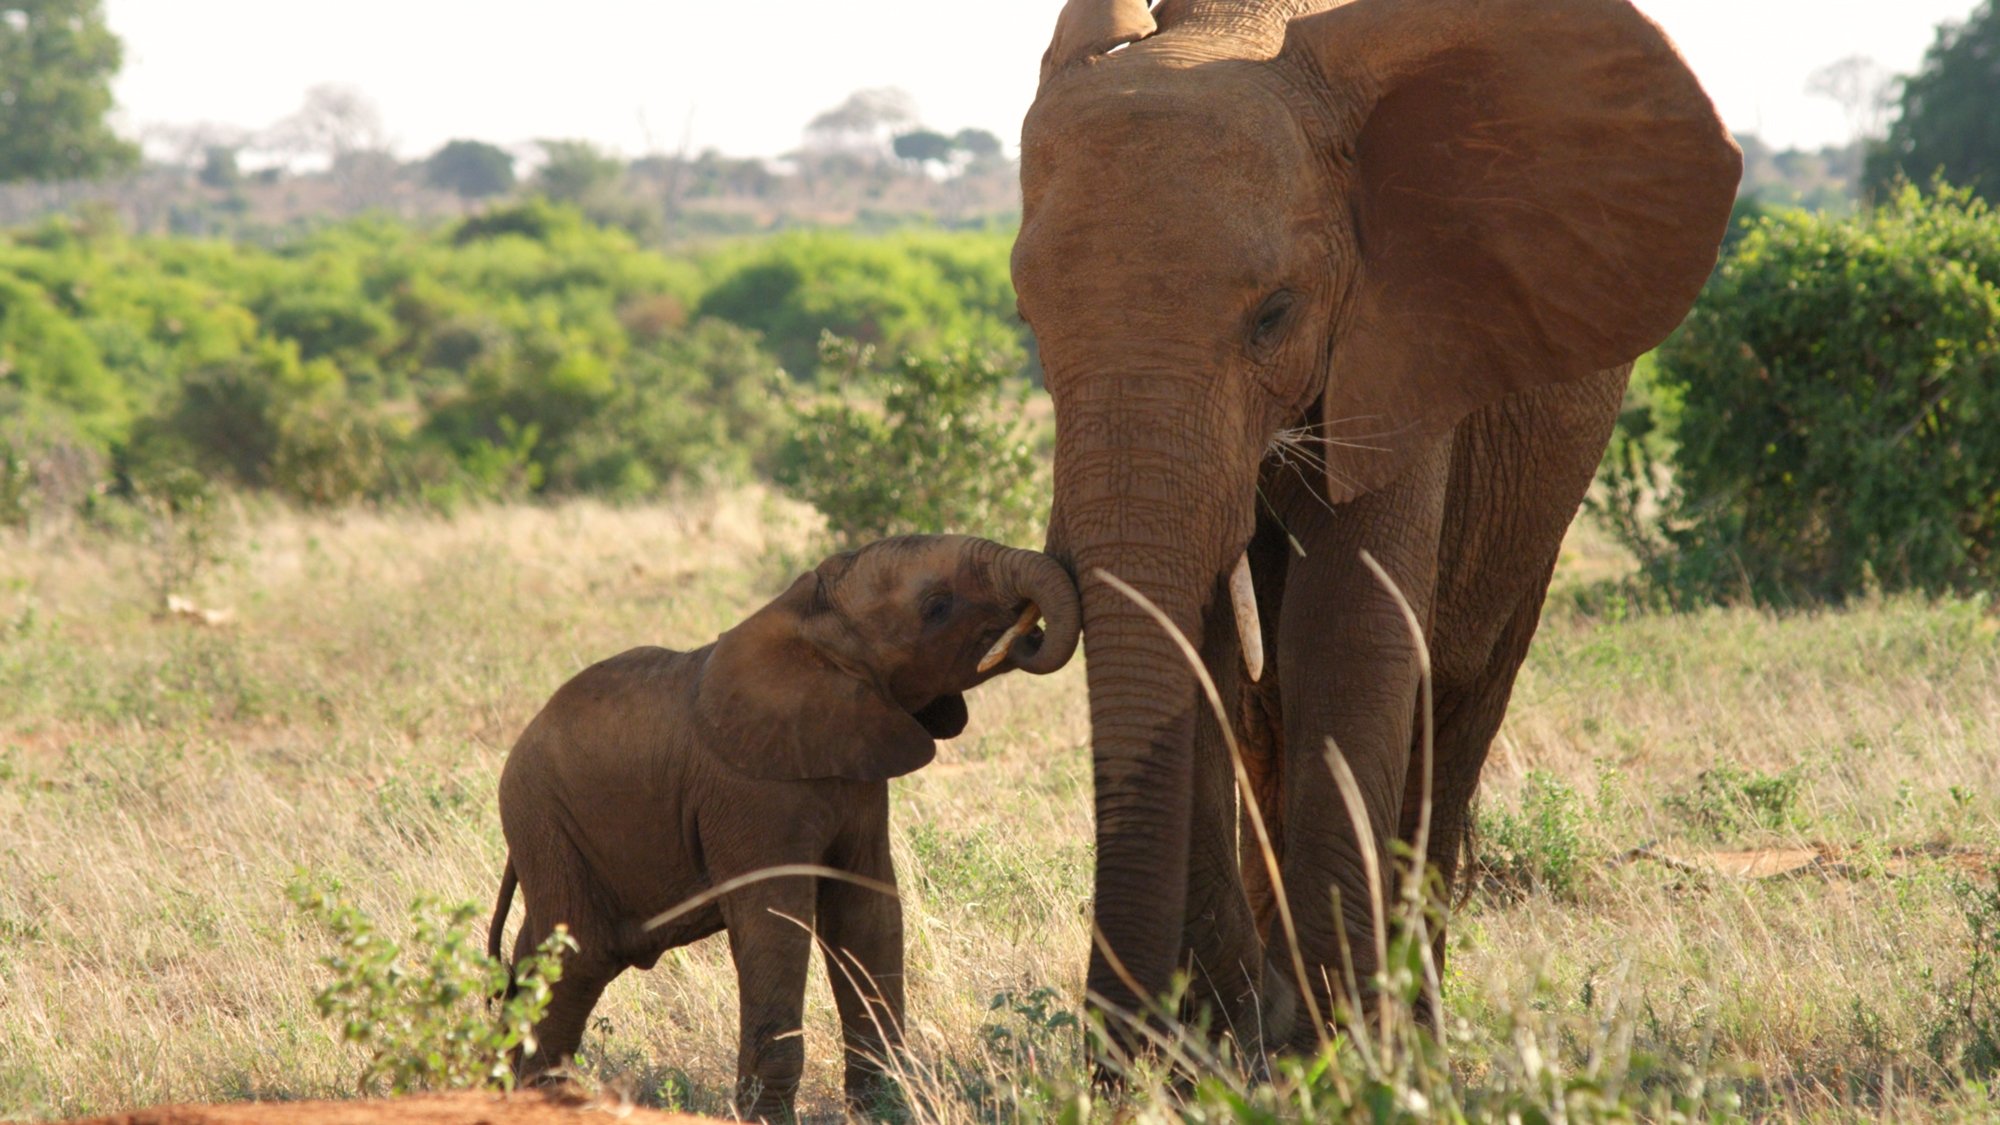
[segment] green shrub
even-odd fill
[[[582,228],[581,216],[572,210],[559,207],[543,199],[531,198],[516,206],[490,209],[467,219],[456,228],[452,236],[454,244],[460,245],[512,235],[538,242],[550,242],[557,232],[574,232]]]
[[[4,260],[0,260],[0,385],[11,384],[30,396],[70,411],[94,436],[104,441],[117,433],[130,414],[128,397],[79,322],[38,285],[6,272]]]
[[[1838,602],[1867,590],[1975,591],[2000,582],[2000,360],[2000,220],[1969,194],[1940,185],[1931,199],[1906,186],[1879,210],[1847,218],[1788,211],[1764,217],[1746,234],[1702,295],[1684,326],[1658,351],[1658,388],[1679,403],[1669,472],[1627,442],[1607,463],[1608,503],[1631,518],[1612,521],[1648,565],[1648,575],[1676,601]],[[1643,497],[1662,492],[1658,524],[1638,516]]]
[[[320,960],[334,979],[314,997],[317,1010],[339,1026],[341,1038],[369,1052],[358,1083],[365,1093],[386,1082],[389,1093],[466,1088],[512,1089],[514,1081],[509,1052],[534,1053],[533,1025],[547,1008],[553,984],[561,979],[561,956],[577,947],[561,926],[512,972],[513,993],[509,994],[509,966],[484,954],[479,909],[469,903],[448,907],[421,897],[411,908],[411,935],[406,949],[380,932],[374,922],[331,890],[300,878],[287,887],[289,899],[335,943],[335,951]],[[497,1012],[489,1013],[485,1004],[497,997]]]
[[[1058,1107],[1075,1103],[1074,1095],[1053,1088],[1040,1074],[1052,1062],[1073,1057],[1087,1028],[1082,1015],[1064,1006],[1065,996],[1055,988],[1037,987],[1023,995],[1010,990],[993,995],[988,1005],[989,1019],[979,1027],[983,1066],[954,1066],[947,1079],[958,1099],[984,1110],[978,1119],[1006,1121],[1067,1120]]]
[[[260,319],[266,331],[278,337],[297,341],[302,359],[373,356],[392,341],[396,326],[389,313],[357,294],[314,289],[281,293],[261,309]]]
[[[1509,890],[1540,889],[1557,896],[1571,896],[1577,891],[1586,860],[1580,831],[1583,819],[1581,800],[1572,788],[1550,774],[1537,770],[1527,774],[1518,810],[1481,808],[1474,837],[1476,852],[1475,869],[1479,875]]]
[[[170,459],[127,467],[127,478],[133,508],[137,514],[136,532],[141,548],[138,565],[157,614],[169,614],[175,596],[193,596],[203,581],[231,556],[234,529],[223,507],[222,498],[202,473]]]
[[[1939,988],[1940,1010],[1929,1033],[1927,1047],[1935,1061],[1971,1080],[1986,1082],[2000,1074],[2000,875],[1995,875],[1990,886],[1959,879],[1953,888],[1969,933],[1962,961],[1943,970],[1928,969],[1926,973]]]
[[[264,247],[210,240],[126,236],[109,222],[58,221],[0,235],[0,414],[42,505],[79,504],[92,488],[50,487],[40,439],[22,442],[20,420],[83,440],[89,454],[59,466],[175,464],[316,506],[409,496],[443,508],[464,500],[536,492],[645,497],[678,477],[731,480],[770,471],[783,399],[798,392],[775,378],[783,363],[768,348],[811,359],[821,329],[836,326],[901,345],[952,340],[1009,349],[1017,339],[1005,232],[903,232],[881,237],[828,233],[768,239],[677,258],[643,249],[627,232],[593,223],[575,208],[536,199],[430,231],[375,217],[305,231]]]
[[[552,488],[630,498],[649,494],[663,481],[685,476],[730,480],[768,469],[785,398],[794,390],[753,332],[710,318],[628,354],[605,401],[587,422],[564,435],[546,451]]]
[[[997,355],[967,349],[936,355],[904,354],[886,372],[873,369],[874,349],[828,336],[822,343],[823,361],[843,391],[830,398],[792,407],[789,433],[779,451],[776,472],[780,485],[824,514],[836,539],[846,546],[889,535],[962,531],[1018,544],[1034,540],[1042,510],[1041,463],[1030,445],[1031,430],[1022,417],[1031,389],[1013,373],[1019,366]]]
[[[26,526],[65,512],[73,513],[93,495],[106,476],[107,460],[97,443],[83,432],[72,413],[32,399],[0,384],[0,525]]]
[[[11,442],[0,440],[0,527],[21,527],[27,525],[33,509],[31,490],[33,482],[27,461],[16,450]]]
[[[718,276],[698,305],[697,315],[717,317],[759,332],[787,370],[801,378],[813,369],[823,331],[889,351],[934,350],[949,343],[969,344],[983,350],[1010,348],[1021,341],[1008,265],[1009,236],[910,234],[871,239],[819,232],[783,235],[720,254],[711,266]]]
[[[299,407],[282,419],[270,469],[270,484],[283,496],[309,507],[338,507],[380,493],[388,473],[389,438],[384,429],[348,403],[339,400]]]
[[[1795,767],[1774,775],[1725,764],[1701,771],[1686,790],[1664,796],[1662,806],[1685,823],[1717,840],[1727,840],[1753,830],[1777,831],[1796,826],[1798,814],[1795,808],[1804,777]]]

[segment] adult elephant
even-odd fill
[[[1222,735],[1172,640],[1100,571],[1136,587],[1197,645],[1242,745],[1254,800],[1271,828],[1310,990],[1325,1013],[1348,944],[1359,980],[1377,968],[1361,852],[1325,756],[1334,745],[1355,774],[1376,842],[1413,837],[1422,798],[1418,742],[1420,657],[1395,603],[1362,560],[1379,559],[1426,628],[1434,673],[1435,762],[1429,860],[1450,879],[1464,840],[1469,803],[1536,623],[1558,549],[1608,438],[1632,360],[1674,329],[1711,271],[1740,173],[1740,156],[1703,91],[1663,32],[1623,0],[1198,0],[1070,0],[1057,25],[1022,137],[1023,221],[1012,264],[1022,312],[1037,336],[1058,428],[1048,547],[1082,582],[1096,802],[1096,942],[1087,982],[1099,1005],[1135,1012],[1181,968],[1239,1029],[1298,993],[1261,857],[1237,842],[1237,786]],[[1290,1035],[1308,1044],[1318,1031],[1300,1019]]]

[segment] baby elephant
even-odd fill
[[[845,1089],[851,1102],[872,1098],[904,1018],[901,913],[896,897],[850,882],[793,875],[752,882],[653,930],[645,922],[733,878],[778,865],[814,863],[892,885],[886,781],[932,761],[936,739],[956,737],[968,721],[962,692],[1010,668],[1043,675],[1066,664],[1077,644],[1081,614],[1071,577],[1049,556],[961,535],[888,539],[829,559],[714,643],[689,653],[641,647],[592,665],[560,688],[514,744],[499,784],[501,819],[510,853],[488,939],[495,958],[517,879],[527,908],[514,950],[516,963],[563,923],[578,943],[535,1033],[540,1049],[522,1065],[530,1076],[568,1060],[604,987],[628,966],[651,968],[664,951],[727,929],[739,987],[739,1103],[757,1117],[788,1116],[803,1067],[802,1006],[814,930],[823,944],[846,1049]]]

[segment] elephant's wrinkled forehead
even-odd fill
[[[950,578],[958,568],[964,536],[925,535],[896,537],[878,541],[844,556],[845,562],[837,576],[828,577],[838,585],[839,601],[851,605],[884,600],[908,600]]]
[[[1115,80],[1109,64],[1042,95],[1024,123],[1022,158],[1024,218],[1014,257],[1016,283],[1026,297],[1066,301],[1118,296],[1083,291],[1113,275],[1142,274],[1162,283],[1203,288],[1257,286],[1284,270],[1302,231],[1316,230],[1325,193],[1296,115],[1275,85],[1240,63],[1176,69],[1134,67],[1128,80]]]

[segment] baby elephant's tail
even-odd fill
[[[507,861],[498,893],[496,905],[489,929],[487,948],[488,956],[496,961],[500,958],[505,925],[511,906],[512,899],[517,886],[517,877],[510,853]]]

